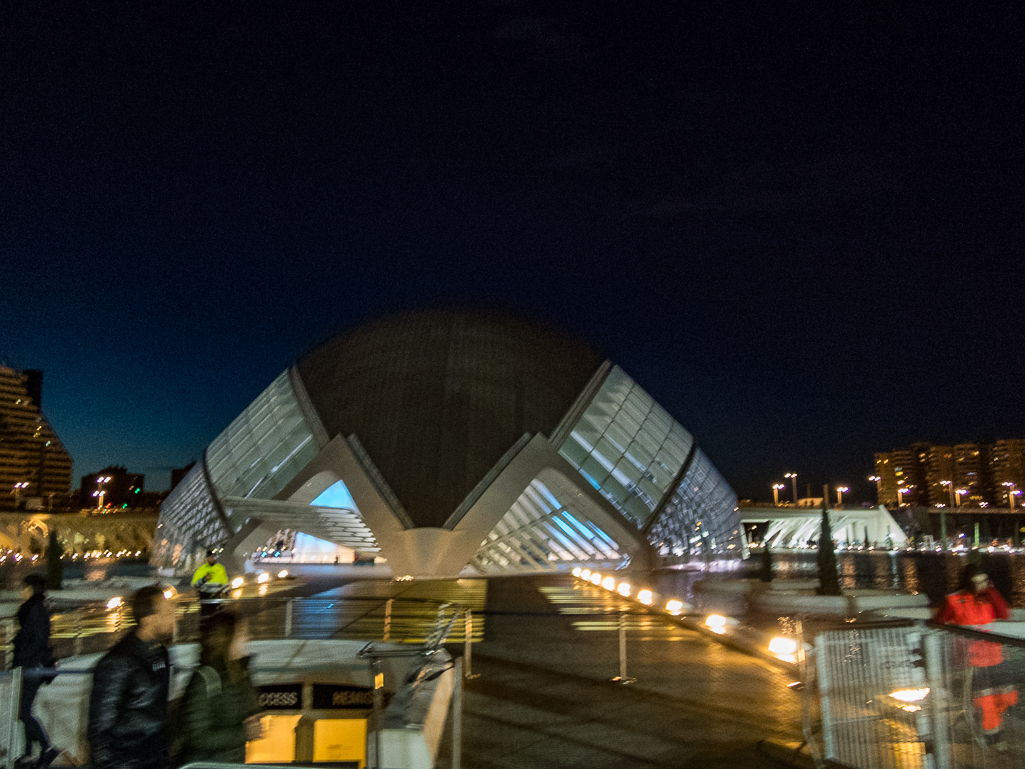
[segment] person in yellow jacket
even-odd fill
[[[205,561],[195,572],[192,578],[191,585],[199,590],[200,594],[212,597],[228,586],[229,580],[225,567],[217,561],[215,550],[208,550]]]

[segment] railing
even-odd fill
[[[1025,765],[1025,716],[1018,706],[1019,691],[1025,686],[1025,640],[958,627],[908,623],[855,623],[841,627],[823,628],[805,639],[813,645],[802,665],[805,736],[817,761],[864,769],[943,769]]]
[[[351,597],[332,599],[292,597],[281,598],[272,596],[225,600],[222,605],[235,610],[247,619],[250,636],[257,641],[289,638],[378,641],[415,644],[425,642],[435,624],[437,613],[443,602],[422,599]],[[133,624],[127,606],[108,608],[99,603],[56,614],[51,618],[51,639],[57,658],[104,652]],[[176,642],[186,643],[198,640],[201,615],[199,602],[191,597],[179,597],[177,601],[178,617]],[[448,643],[479,642],[483,637],[483,622],[480,616],[474,621],[469,609],[459,608],[466,621],[454,624]],[[11,666],[13,639],[18,626],[13,618],[2,618],[0,622],[0,658],[5,669]]]

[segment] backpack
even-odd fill
[[[168,712],[170,728],[170,748],[171,766],[176,767],[181,765],[185,756],[187,738],[185,725],[184,702],[185,698],[184,694],[168,702]],[[220,677],[214,669],[208,666],[199,666],[192,675],[199,675],[203,680],[208,698],[220,694],[221,688]]]

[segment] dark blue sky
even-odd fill
[[[798,471],[802,483],[847,482],[868,500],[872,453],[919,439],[946,442],[1025,436],[1022,402],[1023,78],[1019,19],[996,9],[939,4],[912,12],[895,4],[563,2],[152,3],[130,10],[101,3],[45,2],[0,9],[0,360],[45,371],[44,409],[84,474],[114,462],[146,474],[150,489],[166,487],[169,468],[187,463],[290,362],[332,334],[385,312],[446,302],[490,303],[556,322],[617,361],[694,434],[740,494],[767,498],[784,471]]]

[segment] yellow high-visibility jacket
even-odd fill
[[[225,567],[220,563],[214,563],[212,566],[204,562],[195,572],[192,578],[191,584],[195,586],[206,576],[209,574],[209,578],[208,582],[218,584],[228,584],[229,580]]]

